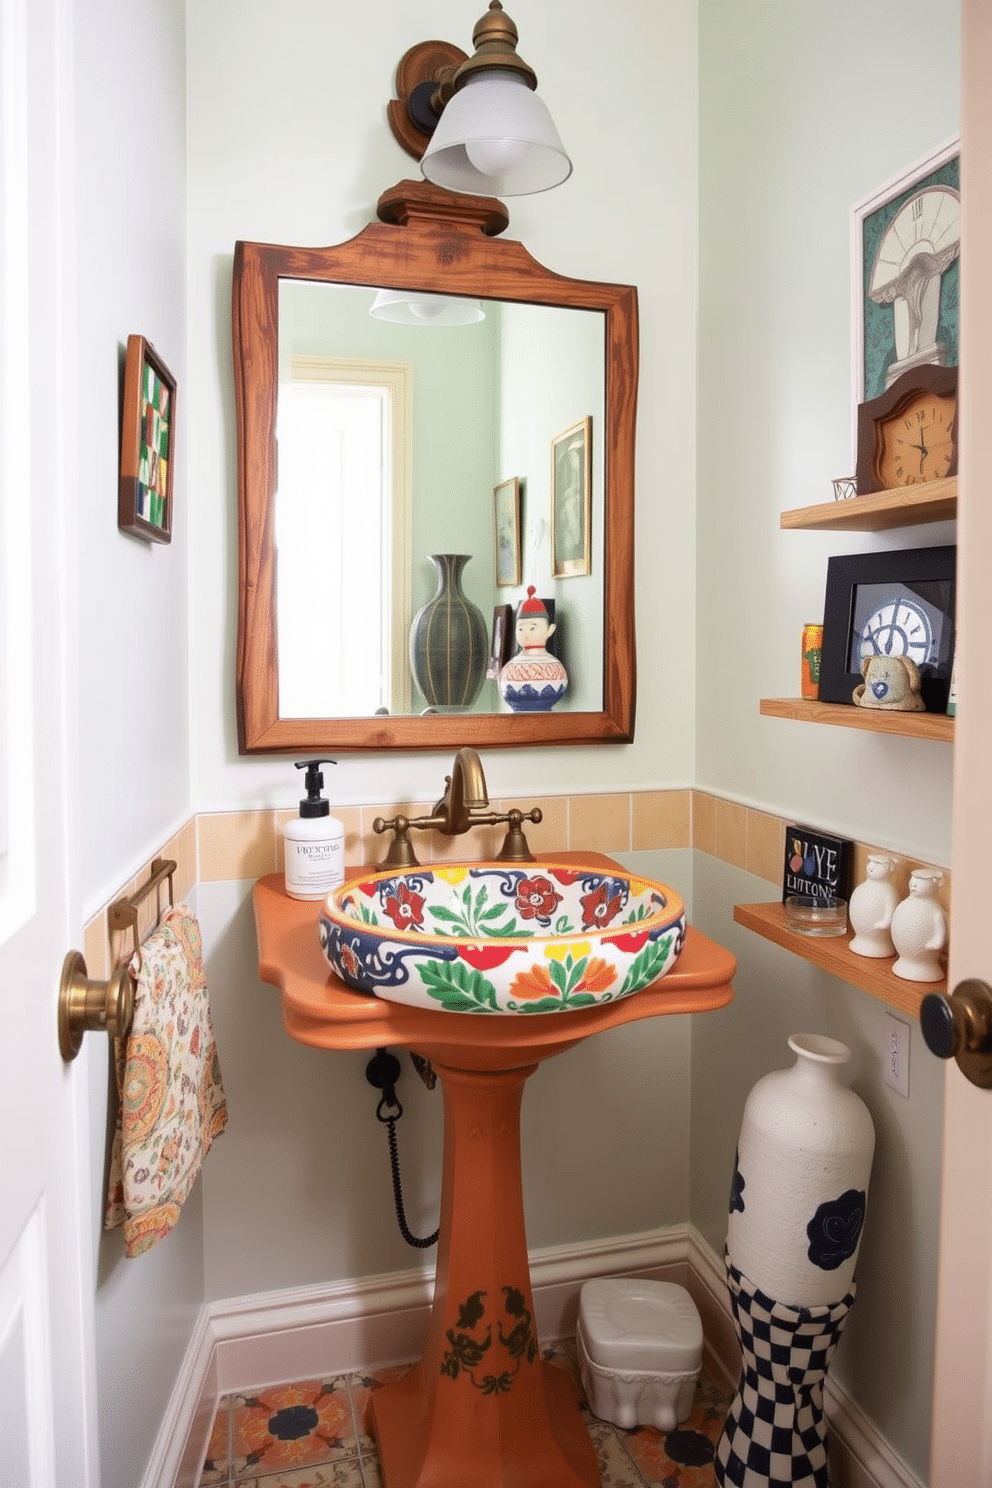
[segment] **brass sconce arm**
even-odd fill
[[[470,56],[453,44],[435,40],[419,43],[406,51],[397,68],[396,80],[397,97],[389,102],[387,114],[391,132],[404,149],[416,159],[422,159],[447,104],[464,86],[487,76],[509,78],[535,93],[537,86],[536,72],[517,54],[518,32],[515,23],[504,11],[500,0],[490,0],[489,8],[475,25],[472,37],[474,53]]]

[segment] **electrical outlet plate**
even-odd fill
[[[886,1017],[885,1028],[885,1043],[882,1062],[884,1083],[899,1094],[908,1098],[909,1093],[910,1025],[903,1020],[890,1014]]]

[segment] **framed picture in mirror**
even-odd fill
[[[513,610],[510,604],[494,606],[492,626],[491,653],[486,675],[490,680],[498,680],[500,672],[508,659],[512,648],[513,624]]]
[[[119,530],[153,541],[171,543],[173,499],[176,381],[149,341],[140,335],[128,336],[125,367],[118,509]]]
[[[591,572],[591,483],[590,452],[592,419],[587,415],[552,439],[551,480],[551,521],[553,576],[557,578],[586,575]]]
[[[495,583],[497,588],[516,586],[521,583],[522,566],[521,551],[521,481],[515,477],[507,480],[494,487],[495,559]]]

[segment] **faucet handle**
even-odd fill
[[[511,808],[507,813],[505,819],[509,825],[500,851],[497,855],[497,861],[525,862],[535,862],[521,825],[524,820],[529,820],[535,824],[541,823],[544,814],[538,806],[529,811],[525,813],[516,808]]]
[[[388,820],[381,817],[375,818],[372,825],[373,830],[377,835],[391,830],[395,833],[382,867],[419,867],[419,861],[416,857],[409,836],[410,820],[399,813],[395,818]]]

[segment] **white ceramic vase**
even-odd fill
[[[890,932],[893,913],[898,903],[898,892],[891,878],[895,860],[884,854],[868,854],[865,880],[857,885],[850,897],[848,913],[851,926],[855,933],[848,948],[856,954],[869,958],[885,958],[894,956],[895,951]]]
[[[797,1060],[791,1068],[772,1072],[757,1082],[745,1103],[730,1203],[726,1256],[735,1268],[767,1297],[790,1306],[815,1307],[840,1302],[851,1288],[866,1206],[875,1139],[871,1116],[861,1099],[838,1079],[840,1067],[850,1059],[850,1050],[840,1042],[819,1034],[796,1034],[788,1040]]]
[[[938,869],[917,869],[910,876],[908,897],[898,904],[892,916],[891,934],[897,958],[892,967],[893,973],[904,979],[919,982],[935,982],[943,979],[943,971],[939,957],[946,943],[946,919],[935,894],[945,875]]]

